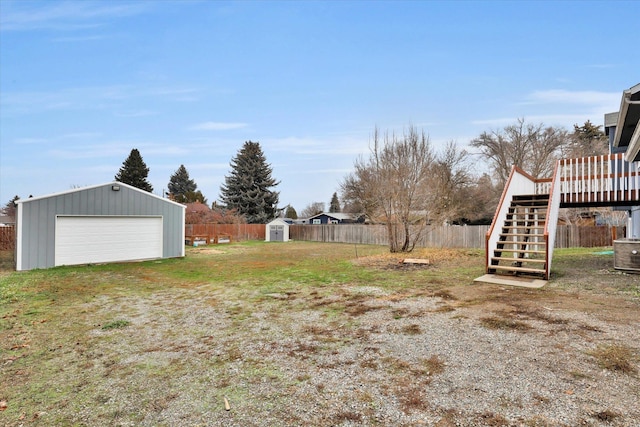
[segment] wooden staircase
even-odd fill
[[[514,195],[510,205],[495,249],[489,259],[490,263],[487,267],[487,273],[515,276],[537,277],[542,279],[546,279],[547,242],[544,236],[549,200],[549,194],[538,194],[534,195]]]
[[[532,287],[541,287],[549,280],[552,264],[555,238],[560,207],[623,206],[638,206],[640,202],[640,162],[627,162],[622,153],[600,156],[559,160],[551,177],[542,179],[534,178],[518,167],[513,166],[504,188],[492,223],[486,236],[485,247],[486,261],[486,274],[476,279],[475,282]]]
[[[556,165],[552,179],[536,179],[514,166],[506,183],[491,226],[486,236],[486,274],[476,279],[475,282],[532,287],[538,288],[547,283],[550,274],[560,202],[560,193],[561,169]]]

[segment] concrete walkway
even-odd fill
[[[482,276],[475,279],[473,283],[481,283],[503,285],[524,287],[531,288],[541,288],[548,282],[545,280],[533,278],[515,277],[502,275],[490,274],[486,274]]]

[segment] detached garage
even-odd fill
[[[25,270],[58,266],[178,257],[184,256],[184,238],[185,206],[122,183],[114,182],[106,184],[76,189],[66,192],[17,201],[16,224],[17,229],[16,244],[16,270]]]

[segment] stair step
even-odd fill
[[[542,203],[535,201],[526,202],[522,202],[518,201],[520,202],[512,202],[510,206],[512,208],[519,208],[540,209],[546,209],[548,205],[548,203],[546,202]]]
[[[516,204],[520,205],[527,204],[536,204],[540,205],[543,204],[548,204],[549,199],[549,195],[531,195],[517,196],[517,195],[512,197],[512,204]]]
[[[498,262],[503,261],[508,262],[529,263],[539,264],[542,263],[542,264],[547,263],[545,259],[520,258],[508,257],[491,257],[491,261],[495,261]]]
[[[522,222],[533,222],[537,224],[537,225],[546,224],[546,221],[543,219],[506,219],[505,221],[505,225],[507,223],[512,223],[517,222],[515,223]]]
[[[544,237],[544,233],[500,233],[500,236],[503,237]]]
[[[522,249],[505,249],[501,250],[494,250],[494,256],[498,251],[499,253],[506,252],[520,253],[527,254],[546,254],[546,251],[542,250]]]
[[[511,219],[516,218],[522,221],[532,221],[546,219],[547,217],[547,209],[539,212],[515,212],[511,211],[507,213],[507,219]]]
[[[501,228],[506,229],[527,229],[538,230],[542,230],[546,227],[545,226],[535,225],[514,225],[506,226],[506,225]]]
[[[533,216],[538,217],[545,217],[546,215],[546,208],[535,211],[531,210],[525,211],[522,210],[509,208],[507,215],[523,216],[527,216],[529,217]]]
[[[498,245],[507,245],[514,246],[512,245],[521,246],[546,246],[546,242],[544,241],[540,241],[536,242],[532,241],[525,242],[521,241],[509,241],[503,240],[505,241],[498,241]],[[497,248],[499,249],[503,249],[503,252],[507,250],[503,248]]]
[[[518,195],[514,195],[513,198],[514,200],[529,199],[536,199],[540,200],[547,199],[549,198],[549,194],[522,194]]]
[[[547,211],[546,207],[538,209],[534,209],[530,208],[528,210],[524,210],[520,208],[509,207],[508,210],[507,215],[530,216],[540,217],[541,216],[546,216],[546,211]]]
[[[516,272],[529,273],[545,273],[545,269],[539,269],[523,267],[504,266],[496,265],[492,265],[488,267],[491,269]]]

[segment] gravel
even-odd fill
[[[256,305],[225,298],[223,290],[214,294],[206,285],[195,289],[171,289],[144,299],[102,297],[92,303],[114,318],[124,318],[132,323],[127,328],[105,331],[96,325],[92,332],[95,341],[87,351],[67,351],[68,366],[59,381],[73,381],[80,397],[38,416],[42,426],[55,419],[78,425],[198,426],[635,426],[640,418],[640,383],[637,374],[602,369],[591,352],[599,346],[625,346],[633,351],[632,367],[638,369],[637,344],[640,340],[637,300],[625,298],[627,316],[617,317],[615,312],[568,304],[574,297],[568,292],[563,300],[530,298],[529,292],[487,286],[475,288],[476,295],[456,296],[460,290],[438,297],[431,293],[402,296],[371,286],[334,286],[340,291],[329,295],[268,294]],[[499,329],[489,328],[483,319],[491,318],[515,321]],[[604,300],[603,304],[616,304],[616,300]],[[224,399],[229,401],[230,410],[225,410]]]

